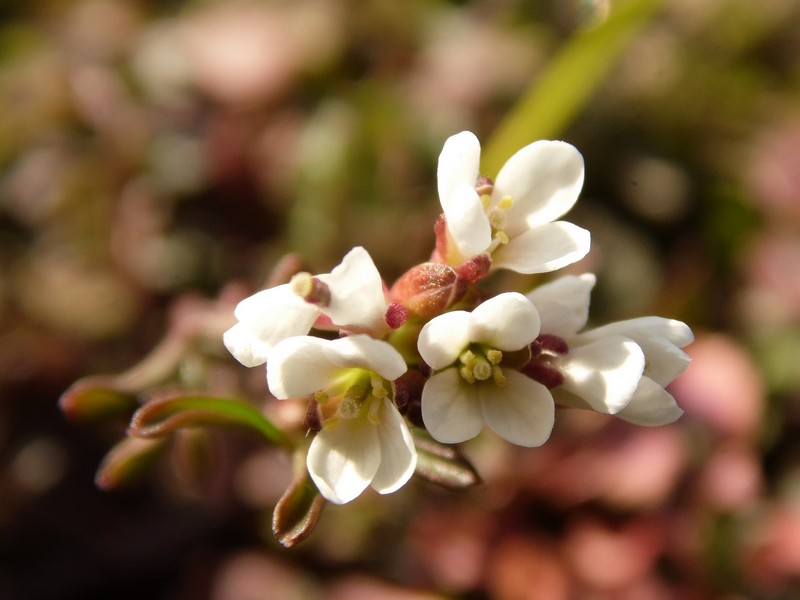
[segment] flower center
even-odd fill
[[[505,377],[499,365],[503,357],[502,352],[496,349],[473,346],[464,351],[459,357],[457,367],[462,378],[470,384],[484,381],[493,380],[496,385],[501,386],[505,385],[506,381]]]
[[[500,246],[508,243],[509,237],[505,230],[508,224],[507,212],[513,206],[513,199],[510,195],[503,196],[497,204],[492,205],[492,196],[486,192],[481,195],[481,200],[491,227],[492,237],[492,241],[488,251],[490,253]]]
[[[321,426],[327,428],[335,428],[342,420],[350,420],[358,418],[365,418],[372,424],[376,426],[379,422],[379,412],[385,398],[391,397],[391,385],[379,375],[363,369],[350,369],[327,388],[314,394],[314,400],[318,405],[322,415]]]

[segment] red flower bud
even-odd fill
[[[393,301],[403,304],[412,312],[419,316],[426,317],[432,317],[442,313],[456,302],[462,298],[467,288],[467,281],[459,277],[455,270],[450,265],[429,262],[416,265],[400,277],[391,288],[390,295]]]

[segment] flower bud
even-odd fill
[[[467,288],[467,281],[459,277],[455,270],[450,265],[428,262],[415,266],[400,277],[393,286],[390,293],[393,300],[404,305],[412,312],[419,316],[428,318],[441,314],[456,302],[462,298]]]
[[[402,326],[407,321],[409,313],[409,309],[405,305],[398,303],[391,303],[387,308],[384,317],[385,320],[390,329],[395,330]]]
[[[491,266],[491,257],[487,254],[479,254],[461,264],[457,269],[458,276],[463,279],[469,284],[474,284],[484,279],[489,273]]]

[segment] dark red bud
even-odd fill
[[[569,351],[569,347],[567,343],[563,338],[549,334],[542,334],[536,338],[534,343],[539,345],[540,349],[561,355],[566,355]]]
[[[534,360],[522,369],[523,373],[535,381],[540,383],[549,389],[553,389],[558,387],[564,383],[564,376],[558,369],[544,362],[540,362]]]

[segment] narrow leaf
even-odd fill
[[[241,401],[208,396],[179,393],[159,395],[145,404],[133,415],[129,430],[130,435],[147,438],[167,435],[180,428],[216,425],[235,426],[242,426],[256,431],[273,444],[289,448],[291,444],[287,436],[262,414],[256,407]]]
[[[578,33],[565,44],[544,71],[498,127],[482,152],[482,172],[495,177],[503,164],[516,150],[538,139],[555,139],[587,102],[622,52],[634,37],[648,22],[665,0],[628,0],[615,3],[608,18],[600,26]]]
[[[322,497],[304,469],[302,475],[293,482],[276,505],[273,513],[272,530],[279,543],[288,548],[298,544],[309,536],[315,527],[322,510],[327,501]]]
[[[482,480],[473,466],[454,446],[440,444],[431,438],[426,432],[415,428],[413,432],[418,459],[415,473],[434,483],[451,488],[465,488],[480,484]]]

